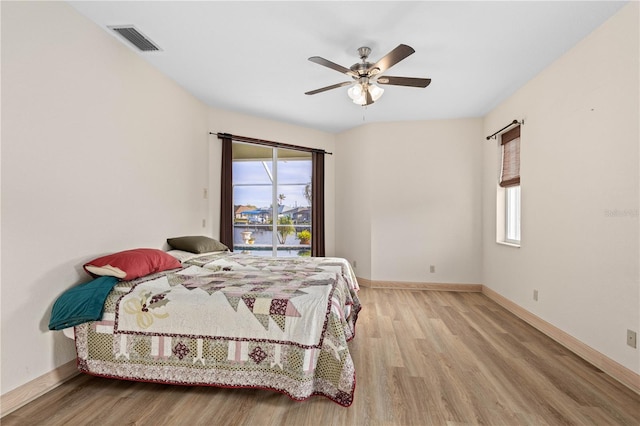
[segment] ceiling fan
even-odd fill
[[[421,78],[386,76],[381,74],[416,51],[408,45],[400,44],[394,49],[374,64],[366,61],[372,50],[368,47],[359,47],[358,52],[362,61],[347,68],[318,56],[309,57],[309,61],[319,64],[350,76],[355,81],[348,81],[306,92],[305,95],[312,95],[337,88],[352,85],[348,90],[348,94],[354,103],[364,106],[372,104],[380,98],[384,90],[375,84],[426,88],[430,83],[432,79]]]

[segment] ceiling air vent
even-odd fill
[[[140,50],[146,52],[153,51],[157,51],[161,50],[156,44],[147,37],[140,32],[133,26],[129,25],[130,26],[109,26],[109,28],[116,32]]]

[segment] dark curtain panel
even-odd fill
[[[318,152],[312,152],[312,159],[312,225],[311,256],[325,257],[325,229],[324,206],[324,153]]]
[[[222,140],[222,155],[221,178],[221,202],[220,225],[220,241],[233,251],[233,229],[234,211],[232,185],[232,139],[225,137],[220,139]]]

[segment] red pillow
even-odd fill
[[[181,266],[180,262],[174,257],[161,250],[144,248],[140,248],[119,252],[98,258],[86,263],[84,266],[85,271],[94,277],[99,276],[112,276],[126,280],[130,280],[154,273],[160,272],[166,270],[180,268]]]

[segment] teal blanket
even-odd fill
[[[81,284],[66,291],[56,300],[53,306],[49,326],[49,330],[59,330],[81,324],[85,322],[101,320],[102,316],[104,303],[109,293],[118,281],[117,277],[103,276],[89,282]]]

